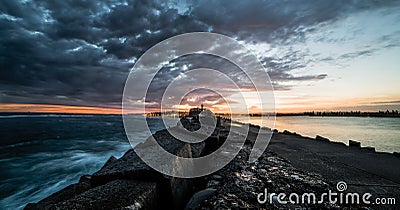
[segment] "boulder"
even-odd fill
[[[115,180],[104,185],[93,188],[79,195],[65,201],[51,205],[46,209],[123,209],[152,209],[156,208],[155,204],[157,204],[156,187],[156,183],[135,181],[131,180]]]
[[[95,187],[117,179],[126,179],[149,180],[157,180],[161,175],[157,172],[151,168],[139,158],[135,152],[131,148],[119,159],[113,161],[109,164],[104,166],[98,171],[93,174],[91,178],[91,183],[92,187]]]
[[[36,203],[30,203],[23,209],[32,210],[41,209],[45,209],[49,206],[53,204],[67,200],[84,192],[90,189],[91,188],[89,183],[83,182],[78,182],[80,183],[72,184],[61,190]]]
[[[93,174],[91,180],[92,186],[98,186],[117,179],[130,179],[150,181],[158,181],[164,179],[163,175],[148,166],[138,155],[132,148],[126,152],[120,159],[115,159],[110,158],[104,166],[100,170]],[[147,154],[153,154],[150,152],[155,151],[151,147],[155,146],[154,140],[167,151],[173,154],[183,157],[199,157],[204,149],[204,142],[189,145],[176,139],[165,130],[161,130],[156,132],[153,136],[148,138],[145,142],[139,144],[134,148],[140,148],[142,152],[148,150]],[[158,158],[156,152],[153,157]]]
[[[127,152],[119,159],[113,161],[92,175],[91,182],[92,186],[94,187],[105,184],[111,181],[121,179],[132,180],[136,180],[156,182],[159,189],[159,193],[170,198],[163,198],[162,202],[171,204],[176,208],[183,209],[191,195],[197,190],[194,186],[196,186],[196,179],[183,179],[166,176],[156,171],[147,165],[138,155],[146,155],[147,158],[159,158],[155,148],[151,148],[158,144],[167,151],[178,156],[187,158],[200,156],[204,149],[204,143],[189,144],[178,140],[169,134],[167,130],[163,130],[155,133],[153,137],[149,137],[146,141],[136,146],[135,149],[139,149],[141,150],[137,153],[132,149]],[[162,160],[159,164],[172,164],[170,163],[162,163]]]
[[[293,133],[289,132],[291,131],[285,130],[281,133],[287,135],[291,135]]]
[[[160,130],[162,131],[157,131],[153,136],[148,138],[155,138],[153,139],[162,147],[167,151],[172,154],[178,154],[183,147],[185,146],[185,142],[181,141],[182,140],[177,139],[168,132],[168,130]],[[205,142],[201,142],[199,143],[194,143],[190,144],[192,152],[193,157],[199,157],[201,154],[205,146]],[[152,146],[151,142],[147,139],[142,145],[137,145],[145,147],[148,146]],[[173,127],[174,128],[169,128],[176,131],[177,128]],[[189,135],[188,138],[190,137]]]
[[[80,183],[85,183],[89,185],[91,184],[91,175],[84,175],[80,177],[79,182]]]
[[[198,208],[203,201],[212,196],[212,194],[216,192],[216,189],[211,188],[207,188],[207,189],[202,190],[194,194],[191,198],[187,204],[185,208],[185,210],[192,210]]]
[[[330,142],[331,141],[327,138],[317,135],[316,136],[315,140],[320,141],[326,142]]]
[[[351,140],[349,140],[349,147],[359,147],[357,148],[361,147],[361,143],[357,141]]]
[[[374,147],[370,146],[365,146],[367,147],[362,147],[362,149],[374,152],[376,151]]]
[[[246,138],[246,144],[250,144],[253,145],[257,138],[258,134],[260,130],[260,127],[259,126],[257,127],[253,125],[250,125],[249,128]]]
[[[108,160],[106,162],[102,167],[101,169],[102,169],[109,165],[113,162],[117,160],[117,158],[113,156],[110,156]]]
[[[330,143],[343,146],[348,146],[345,144],[346,143],[333,141]]]

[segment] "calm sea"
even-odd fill
[[[400,118],[379,118],[357,117],[320,117],[298,116],[292,116],[288,117],[276,117],[275,128],[281,131],[286,130],[298,133],[305,136],[314,137],[320,135],[328,138],[333,141],[343,142],[347,144],[349,139],[360,141],[363,146],[371,146],[375,147],[377,151],[388,152],[400,152]],[[261,117],[250,117],[250,123],[254,124],[261,125]],[[243,119],[240,121],[248,123],[249,121]]]

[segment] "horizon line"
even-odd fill
[[[32,114],[36,113],[59,114],[106,114],[113,115],[117,114],[122,115],[123,111],[121,107],[107,107],[89,106],[69,105],[47,104],[13,104],[0,104],[0,113],[19,113]],[[237,115],[249,114],[254,115],[269,114],[273,113],[278,114],[303,114],[309,112],[359,112],[368,113],[384,111],[390,111],[394,110],[400,111],[397,109],[389,109],[365,110],[349,107],[349,110],[337,109],[322,109],[295,111],[297,110],[289,111],[291,110],[283,111],[278,109],[274,112],[270,112],[262,113],[256,111],[247,113],[231,113]],[[126,112],[126,114],[147,114],[156,113],[162,111],[158,110],[150,110],[144,113],[133,110],[129,112]],[[231,114],[228,112],[222,112],[214,112],[217,114]],[[181,110],[181,112],[185,112],[189,110]],[[164,111],[167,112],[172,112],[170,111]]]

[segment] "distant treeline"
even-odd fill
[[[393,111],[385,110],[387,111],[371,112],[367,112],[355,111],[345,112],[341,111],[335,112],[305,112],[304,115],[313,116],[346,116],[365,117],[400,117],[399,111],[397,110],[391,110]]]
[[[372,112],[350,111],[337,111],[323,112],[319,112],[311,111],[313,112],[293,113],[276,113],[276,116],[341,116],[362,117],[400,117],[400,114],[398,110],[388,110],[384,111]],[[251,116],[260,116],[265,115],[267,114],[248,114]]]
[[[164,112],[156,112],[146,113],[146,116],[151,117],[167,116],[176,117],[181,117],[186,115],[189,113],[186,111],[166,111]]]

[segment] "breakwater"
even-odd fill
[[[164,175],[147,166],[132,149],[127,151],[119,160],[111,156],[100,170],[90,175],[83,175],[78,183],[71,185],[36,203],[28,204],[25,209],[156,209],[160,208],[179,209],[251,208],[310,208],[309,204],[284,205],[278,202],[276,196],[271,198],[271,202],[259,203],[258,195],[267,189],[271,192],[285,193],[298,192],[313,192],[317,194],[331,190],[335,190],[335,183],[318,173],[311,173],[296,166],[276,150],[268,150],[255,162],[251,163],[247,161],[260,126],[250,126],[250,130],[246,135],[247,139],[241,151],[230,163],[220,170],[207,176],[190,179],[178,178]],[[169,134],[167,130],[158,131],[152,137],[167,151],[178,156],[195,158],[209,154],[225,142],[230,129],[230,120],[223,120],[219,125],[217,135],[213,135],[203,142],[192,144],[181,142]],[[333,209],[343,207],[357,208],[362,206],[357,204],[351,205],[333,204],[326,201],[311,205],[312,208],[321,209]],[[296,134],[286,132],[282,133],[275,131],[273,139],[286,138],[302,138],[306,141],[312,141]],[[314,143],[333,144],[328,141],[319,137]],[[146,141],[136,147],[146,147]],[[272,141],[273,148],[279,143]],[[190,128],[198,125],[188,124]],[[349,148],[343,144],[341,147]],[[369,150],[365,152],[374,152]]]

